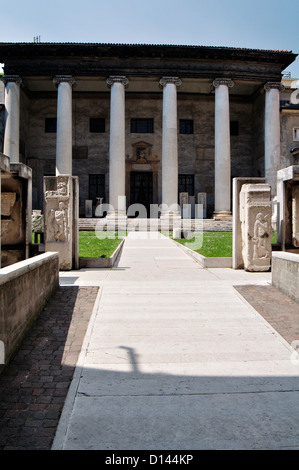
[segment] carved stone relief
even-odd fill
[[[72,177],[67,175],[62,175],[55,177],[44,177],[45,189],[45,205],[44,209],[45,219],[45,245],[46,251],[59,251],[60,269],[72,269],[72,253],[73,249],[72,244],[73,237],[72,233],[73,221],[73,194]]]
[[[50,209],[48,212],[48,228],[49,232],[48,241],[57,241],[62,242],[69,241],[69,228],[68,230],[69,225],[68,208],[66,202],[58,199],[58,209]]]
[[[272,244],[272,230],[271,221],[272,209],[270,196],[271,190],[270,186],[266,184],[244,184],[240,193],[240,217],[242,236],[242,254],[244,265],[244,269],[250,271],[267,271],[270,267]]]

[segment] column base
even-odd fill
[[[232,220],[232,212],[230,211],[217,211],[219,212],[214,212],[213,217],[214,220]]]

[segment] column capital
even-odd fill
[[[175,77],[165,76],[161,78],[159,82],[160,87],[162,88],[167,84],[171,83],[176,85],[177,87],[181,86],[182,82],[180,78],[179,77]]]
[[[5,85],[10,82],[15,82],[13,83],[21,84],[22,82],[22,78],[20,76],[16,75],[5,75],[1,77],[0,76],[0,80],[3,81]]]
[[[230,79],[226,78],[218,78],[214,80],[213,83],[214,88],[217,88],[221,85],[225,85],[231,88],[234,86],[234,81]]]
[[[129,81],[126,76],[110,76],[106,81],[107,84],[109,88],[115,83],[119,83],[123,84],[126,89],[127,85],[128,87]]]
[[[267,91],[270,91],[272,89],[278,89],[280,91],[284,91],[285,87],[283,86],[281,82],[268,82],[264,85],[264,89]]]
[[[75,85],[75,79],[73,76],[69,75],[56,75],[53,79],[53,83],[57,86],[61,83],[65,82],[70,84],[71,85]]]

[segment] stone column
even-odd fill
[[[229,105],[229,88],[234,87],[234,82],[229,79],[217,79],[213,81],[213,85],[215,88],[215,218],[224,218],[231,215],[231,166],[230,143],[230,128]]]
[[[265,175],[267,183],[271,186],[271,194],[273,198],[276,195],[277,191],[277,171],[280,170],[280,157],[281,153],[280,144],[280,93],[284,88],[280,82],[267,82],[264,87],[266,91],[265,100],[265,132],[264,136],[265,140]]]
[[[56,147],[56,176],[63,175],[72,175],[72,87],[76,80],[71,76],[66,75],[62,76],[55,76],[53,81],[58,88],[57,107],[57,124]]]
[[[19,163],[19,145],[20,111],[20,86],[22,79],[18,76],[10,76],[6,75],[2,79],[5,84],[5,125],[4,142],[3,153],[9,157],[11,163]]]
[[[181,80],[177,77],[162,77],[159,83],[162,88],[163,86],[163,105],[162,128],[162,209],[164,204],[166,208],[161,210],[161,217],[175,217],[179,218],[180,214],[178,204],[178,152],[177,119],[177,87],[181,85]]]
[[[106,216],[114,218],[126,218],[125,176],[125,89],[128,85],[129,81],[125,76],[112,76],[107,79],[107,86],[111,89],[110,118],[110,138],[109,161],[109,202],[111,209]]]

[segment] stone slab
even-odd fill
[[[234,289],[235,283],[251,284],[270,283],[271,273],[252,273],[227,269],[203,269],[167,238],[157,238],[155,242],[157,250],[171,246],[175,257],[184,254],[190,266],[182,271],[175,269],[176,259],[166,267],[155,263],[154,242],[129,234],[118,262],[101,283],[99,301],[92,318],[52,449],[117,449],[270,449],[299,447],[298,418],[298,366],[291,361],[293,349]]]
[[[280,392],[265,393],[233,393],[184,395],[111,397],[92,397],[80,396],[76,398],[72,421],[72,426],[67,434],[68,450],[84,449],[89,450],[121,450],[158,449],[163,450],[176,449],[180,450],[217,449],[277,449],[283,444],[284,448],[298,448],[298,430],[296,413],[289,413],[289,409],[296,409],[299,396],[299,392],[285,392],[283,401],[279,399]],[[287,423],[284,417],[288,415]],[[89,410],[94,410],[92,415]]]

